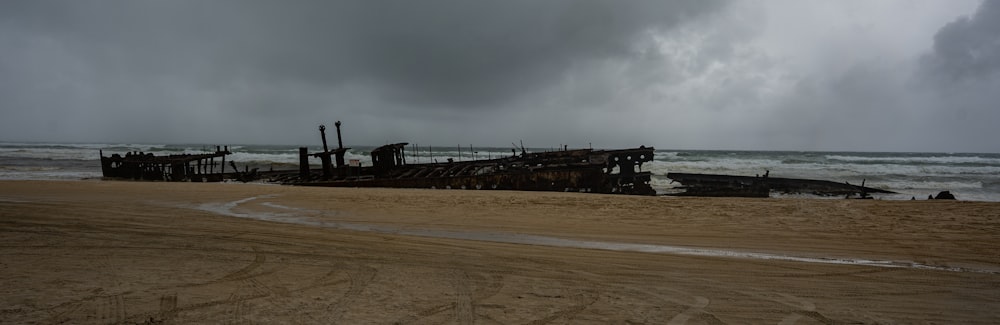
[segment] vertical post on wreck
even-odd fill
[[[340,130],[341,122],[336,120],[335,125],[337,133],[338,143],[338,149],[343,149],[343,146],[341,134],[341,128]]]
[[[219,177],[220,181],[223,180],[224,180],[224,175],[226,166],[225,161],[226,155],[222,155],[222,158],[220,172]],[[228,152],[228,147],[227,145],[225,151]]]
[[[299,150],[300,165],[299,168],[299,176],[300,180],[305,181],[309,181],[309,172],[308,151],[308,147],[300,147]]]
[[[210,157],[212,158],[209,158],[209,172],[208,170],[207,174],[214,174],[214,168],[215,164],[214,161],[214,157]]]
[[[336,154],[336,165],[338,169],[338,173],[342,178],[343,174],[343,170],[339,169],[345,166],[344,157],[346,151],[343,146],[342,138],[341,133],[341,122],[336,120],[335,125],[337,133],[338,147]]]
[[[331,155],[327,152],[320,155],[322,168],[322,175],[323,179],[328,179],[332,177],[332,166]]]
[[[327,142],[325,134],[325,129],[326,129],[325,125],[321,125],[320,124],[319,129],[321,133],[321,137],[323,145],[323,151],[324,153],[329,151],[328,149]]]
[[[323,144],[323,152],[318,155],[321,159],[322,171],[322,175],[323,179],[329,179],[332,174],[331,160],[330,153],[328,149],[327,142],[325,134],[326,125],[320,125],[319,127]]]

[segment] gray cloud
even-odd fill
[[[933,50],[920,58],[915,83],[915,92],[922,101],[919,105],[928,108],[922,113],[925,130],[971,147],[978,143],[987,143],[990,150],[1000,150],[1000,145],[996,144],[997,132],[996,121],[1000,121],[1000,110],[997,105],[1000,101],[1000,53],[1000,11],[1000,1],[983,1],[972,15],[958,18],[942,27],[934,36]]]
[[[330,110],[364,114],[365,109],[381,109],[380,118],[424,108],[429,116],[456,114],[454,110],[493,109],[562,80],[570,68],[589,62],[627,59],[635,54],[633,46],[656,31],[667,30],[720,7],[722,1],[633,1],[626,3],[599,1],[387,1],[381,2],[359,1],[95,1],[4,2],[0,15],[3,55],[0,66],[8,77],[0,90],[11,102],[5,108],[38,119],[48,119],[32,105],[58,110],[79,110],[80,114],[135,124],[147,119],[129,116],[134,110],[157,121],[181,123],[206,116],[220,120],[260,117],[282,125],[290,115],[303,116]],[[161,127],[180,127],[171,123]]]
[[[966,17],[962,17],[942,27],[934,36],[934,43],[933,52],[924,57],[922,62],[925,78],[935,79],[943,84],[968,81],[976,82],[994,80],[1000,72],[1000,27],[1000,2],[994,1],[984,1],[973,15]]]
[[[316,140],[315,125],[344,119],[347,142],[363,145],[406,140],[426,144],[500,145],[521,139],[533,145],[616,146],[647,145],[687,148],[838,150],[1000,150],[985,138],[997,136],[986,121],[996,120],[997,59],[997,2],[972,3],[842,2],[769,1],[761,3],[717,1],[379,1],[50,1],[0,1],[0,141],[106,141],[313,144]]]
[[[188,1],[108,1],[93,3],[70,2],[52,6],[50,2],[31,2],[20,10],[6,10],[11,17],[41,35],[52,38],[73,55],[112,75],[166,76],[179,75],[202,86],[226,88],[242,80],[263,79],[334,87],[355,82],[377,87],[387,96],[406,103],[473,108],[511,99],[523,89],[557,79],[571,65],[582,60],[599,60],[631,55],[631,46],[647,32],[666,29],[718,6],[718,1],[693,1],[683,2],[637,1],[624,4],[601,1],[511,1],[472,3],[465,1],[308,2]]]
[[[951,18],[933,28],[915,25],[904,16],[900,21],[891,21],[892,16],[874,17],[840,25],[848,32],[828,34],[817,33],[821,28],[803,27],[802,32],[821,44],[800,43],[800,48],[818,52],[804,58],[816,61],[805,65],[786,63],[777,69],[788,73],[784,90],[769,98],[758,117],[747,116],[734,133],[747,135],[742,146],[840,150],[918,151],[929,150],[956,151],[995,151],[1000,149],[991,139],[997,135],[992,121],[1000,120],[1000,112],[994,108],[1000,98],[993,89],[1000,89],[995,67],[996,49],[996,2],[984,1],[970,17]],[[911,42],[902,42],[903,32],[919,28],[927,30],[923,37],[931,41],[925,50]],[[813,23],[833,29],[819,20]],[[853,12],[847,19],[858,19]]]

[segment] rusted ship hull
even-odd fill
[[[358,160],[346,165],[344,156],[349,148],[344,148],[341,136],[341,124],[338,120],[335,124],[338,148],[331,150],[327,148],[326,127],[321,125],[319,129],[323,146],[323,152],[309,154],[306,147],[299,148],[300,166],[298,173],[293,175],[278,175],[272,179],[282,184],[306,186],[416,188],[539,191],[556,191],[644,195],[656,195],[650,184],[651,173],[641,171],[642,164],[653,160],[654,148],[641,146],[633,149],[611,150],[582,149],[529,153],[522,146],[520,155],[514,150],[510,157],[484,160],[452,161],[441,163],[413,164],[407,162],[406,150],[408,143],[387,144],[371,151],[371,166],[361,167]],[[310,158],[319,158],[321,165],[320,172],[310,171]]]
[[[641,148],[609,151],[585,149],[537,153],[526,153],[520,156],[499,159],[429,164],[410,164],[387,166],[380,166],[377,162],[398,161],[394,159],[373,160],[378,165],[364,168],[341,166],[324,173],[310,173],[307,178],[299,177],[283,180],[284,184],[310,186],[418,188],[493,190],[558,191],[617,194],[652,195],[656,193],[649,184],[651,173],[641,171],[641,163],[652,160],[654,148]],[[328,179],[323,179],[323,175],[327,175]]]
[[[246,167],[242,171],[230,160],[234,173],[225,173],[225,156],[232,153],[217,147],[215,153],[156,156],[147,153],[135,152],[107,157],[101,152],[102,171],[106,178],[164,181],[221,181],[227,179],[246,181],[261,179],[287,185],[343,187],[370,187],[550,191],[643,195],[656,195],[650,184],[651,173],[642,171],[642,164],[653,160],[654,148],[641,146],[633,149],[607,150],[579,149],[530,153],[522,147],[519,155],[515,149],[510,157],[484,160],[452,161],[441,163],[412,164],[407,162],[406,150],[408,143],[396,143],[378,147],[371,151],[371,166],[361,166],[360,160],[344,161],[349,148],[342,147],[341,126],[339,120],[336,124],[337,138],[337,149],[330,150],[327,145],[325,125],[319,127],[324,151],[310,154],[305,146],[299,148],[299,170],[257,172]],[[321,166],[319,170],[311,170],[310,158],[319,158]]]
[[[678,196],[735,197],[768,197],[772,191],[789,194],[811,194],[823,196],[844,196],[857,195],[862,198],[872,193],[894,193],[894,192],[881,189],[822,180],[783,178],[764,176],[742,176],[707,174],[675,173],[668,173],[667,177],[673,181],[681,183],[685,192],[672,194]]]
[[[224,150],[217,147],[215,153],[156,156],[152,153],[130,152],[124,155],[116,154],[106,157],[100,151],[100,157],[103,177],[115,179],[126,179],[156,181],[181,181],[218,182],[226,178],[224,172],[225,156],[230,154],[228,147]],[[216,163],[216,158],[221,159],[220,163]]]

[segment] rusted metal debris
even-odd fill
[[[643,195],[656,195],[650,184],[651,173],[642,171],[642,164],[653,160],[654,148],[641,146],[633,149],[609,150],[580,149],[532,153],[527,152],[522,146],[520,154],[515,151],[511,156],[481,160],[439,162],[418,164],[407,162],[406,148],[409,144],[404,142],[385,145],[371,150],[372,166],[350,165],[344,162],[348,149],[342,146],[341,123],[337,120],[337,149],[328,149],[325,126],[319,127],[324,151],[310,154],[305,146],[299,149],[299,170],[259,171],[246,167],[243,172],[230,160],[234,172],[225,173],[225,156],[232,153],[217,147],[215,153],[156,156],[150,153],[134,152],[106,157],[101,153],[102,170],[105,177],[141,180],[180,181],[221,181],[225,179],[248,181],[259,179],[289,185],[344,187],[373,187],[550,191],[562,191]],[[310,158],[319,158],[321,169],[317,171],[310,169]],[[221,165],[215,162],[216,157],[222,159]]]
[[[305,146],[299,149],[299,170],[260,171],[246,167],[243,172],[231,161],[233,173],[225,173],[225,156],[231,154],[230,150],[217,147],[215,153],[156,156],[151,153],[134,152],[106,157],[100,152],[104,177],[141,180],[214,182],[230,179],[246,182],[261,179],[287,185],[342,187],[368,187],[556,191],[641,195],[655,195],[656,191],[649,184],[652,174],[642,170],[642,164],[653,160],[655,148],[642,146],[637,148],[613,150],[578,149],[530,153],[521,146],[520,154],[514,149],[511,156],[481,160],[414,163],[407,162],[406,148],[409,144],[404,142],[385,145],[371,150],[371,167],[345,163],[345,155],[350,148],[342,147],[341,122],[336,121],[337,149],[329,150],[324,125],[319,127],[324,151],[310,154]],[[827,196],[842,195],[870,198],[869,193],[895,193],[887,190],[830,181],[769,177],[768,173],[760,177],[704,174],[668,173],[667,177],[682,184],[685,192],[670,195],[696,196],[768,197],[771,192],[790,193],[807,193]],[[310,170],[310,158],[320,158],[321,170]],[[216,164],[215,158],[220,158],[222,163]]]
[[[825,196],[852,196],[857,195],[858,198],[868,198],[869,193],[896,193],[891,191],[857,185],[819,180],[769,177],[769,172],[761,176],[742,176],[707,174],[668,173],[667,177],[673,181],[681,183],[685,192],[672,194],[678,196],[735,197],[769,197],[771,191],[788,194],[811,194]]]
[[[515,190],[536,191],[561,191],[650,195],[656,194],[649,184],[651,173],[640,171],[641,164],[652,160],[653,148],[642,147],[634,149],[614,150],[594,150],[588,149],[535,153],[496,159],[455,162],[419,164],[400,164],[402,159],[377,160],[374,166],[360,167],[336,167],[336,174],[345,176],[327,180],[305,180],[298,178],[284,181],[285,184],[312,186],[372,187]],[[394,144],[376,149],[373,153],[376,157],[400,150],[406,144]]]
[[[641,171],[641,164],[653,160],[654,148],[650,147],[616,150],[581,149],[533,153],[522,151],[521,155],[483,160],[416,164],[407,162],[405,151],[408,143],[397,143],[381,146],[371,151],[372,166],[349,166],[344,164],[343,158],[347,148],[343,148],[340,133],[340,124],[338,120],[338,149],[326,150],[325,128],[320,128],[325,151],[309,155],[306,148],[300,148],[300,168],[297,175],[287,175],[275,177],[282,184],[309,186],[421,188],[546,191],[560,191],[646,195],[656,195],[649,183],[652,173]],[[322,170],[318,175],[308,169],[308,157],[321,158]],[[331,163],[331,156],[336,157],[336,166]]]
[[[129,152],[124,155],[116,154],[106,157],[100,152],[103,177],[110,178],[161,181],[194,181],[215,182],[222,181],[224,177],[225,156],[231,154],[227,147],[223,149],[217,146],[215,153],[199,154],[186,154],[162,156],[156,156],[152,153],[136,152]],[[215,158],[221,158],[221,164],[215,162]]]
[[[237,181],[244,182],[244,183],[254,181],[260,179],[260,175],[257,168],[250,169],[249,166],[244,166],[244,171],[240,171],[239,169],[233,161],[230,161],[230,165],[234,171],[231,178]],[[227,178],[224,174],[224,178]]]

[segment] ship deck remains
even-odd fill
[[[311,155],[305,147],[300,148],[300,168],[297,175],[278,176],[277,181],[284,184],[309,186],[417,188],[585,192],[614,194],[656,195],[649,183],[652,173],[641,170],[642,164],[653,160],[654,148],[642,146],[630,149],[608,150],[580,149],[529,153],[522,146],[520,155],[515,150],[510,157],[483,160],[453,161],[418,164],[407,163],[405,150],[409,144],[404,142],[384,145],[371,151],[372,166],[362,166],[355,161],[345,165],[345,154],[348,148],[343,147],[340,132],[341,123],[337,121],[338,149],[328,150],[324,126],[319,127],[325,150]],[[310,170],[309,158],[320,158],[321,170],[317,172]]]
[[[217,146],[214,153],[198,154],[186,154],[162,156],[157,156],[152,153],[138,152],[129,152],[124,155],[116,154],[106,157],[100,152],[102,172],[105,178],[111,178],[156,181],[200,181],[215,182],[224,180],[225,156],[231,154],[227,147],[223,149]],[[216,158],[220,159],[222,163],[216,163]]]

